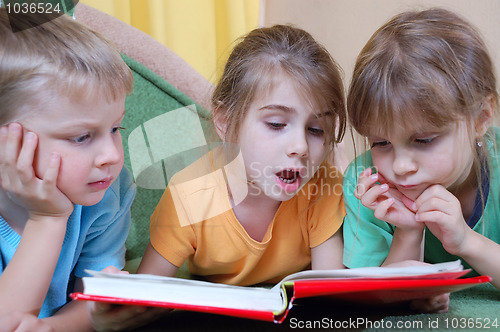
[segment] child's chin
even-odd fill
[[[298,192],[288,192],[282,191],[278,193],[276,192],[266,195],[270,198],[275,200],[276,201],[282,202],[287,201],[294,197],[297,193]]]
[[[74,199],[69,199],[75,204],[85,206],[91,206],[95,205],[100,202],[103,199],[104,195],[104,191],[101,195],[101,193],[96,193],[92,195],[90,195],[86,197],[81,197]]]
[[[400,192],[407,198],[413,202],[418,199],[418,198],[422,193],[422,191],[410,191],[402,192],[404,191]]]

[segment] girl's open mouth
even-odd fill
[[[290,184],[295,182],[299,177],[299,172],[298,172],[291,170],[284,170],[282,171],[277,173],[278,178],[283,182],[287,184]]]
[[[277,182],[281,189],[283,191],[287,193],[293,193],[297,191],[301,183],[301,179],[300,172],[290,169],[286,169],[276,173]]]

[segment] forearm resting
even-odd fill
[[[87,312],[86,301],[72,301],[67,304],[57,312],[54,316],[44,319],[43,321],[52,327],[56,332],[60,331],[63,332],[68,331],[68,327],[72,325],[72,331],[94,331],[91,325],[90,319],[88,317]]]
[[[400,229],[401,228],[396,227],[391,245],[388,256],[385,260],[382,265],[383,266],[403,261],[410,260],[423,261],[424,230],[413,230],[409,231]]]
[[[493,278],[491,282],[499,291],[500,289],[500,265],[498,265],[498,261],[500,258],[500,245],[478,233],[471,230],[462,247],[461,252],[457,253],[454,253],[462,258],[478,273],[482,275],[487,275]]]
[[[12,259],[0,276],[0,314],[15,311],[26,312],[37,315],[43,303],[56,265],[58,260],[66,229],[66,222],[52,217],[48,217],[36,221],[28,220],[23,231],[20,243]]]

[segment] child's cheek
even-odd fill
[[[39,143],[37,148],[35,152],[33,163],[33,169],[35,174],[38,178],[43,179],[48,167],[50,160],[51,155],[54,151],[60,153],[59,151],[44,144],[44,141],[39,139]],[[61,169],[64,162],[64,155],[60,154],[61,160]]]

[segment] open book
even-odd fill
[[[70,294],[74,300],[88,300],[124,304],[155,306],[213,313],[282,323],[296,299],[324,296],[350,301],[373,304],[402,302],[460,290],[482,283],[489,282],[491,278],[486,276],[458,279],[470,271],[463,268],[459,260],[447,263],[402,267],[373,267],[337,270],[312,270],[299,272],[288,276],[272,288],[235,286],[192,280],[137,274],[133,275],[113,274],[91,271],[86,271],[93,276],[83,278],[84,292]]]

